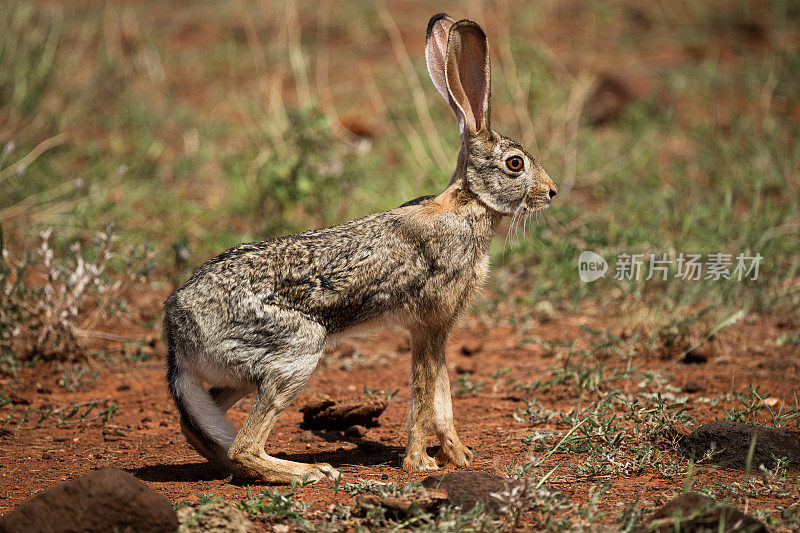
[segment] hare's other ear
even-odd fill
[[[462,141],[466,141],[468,134],[472,135],[482,131],[488,131],[490,124],[490,64],[488,42],[485,34],[479,25],[469,20],[461,20],[450,28],[446,58],[446,81],[451,100],[455,103]]]
[[[425,55],[428,72],[431,79],[435,87],[447,103],[456,111],[456,108],[448,92],[445,71],[449,32],[455,21],[445,13],[439,13],[430,19],[427,27],[426,36]]]

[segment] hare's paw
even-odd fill
[[[341,474],[328,463],[316,463],[309,466],[303,477],[310,481],[315,482],[326,479],[336,480]]]
[[[246,476],[253,477],[268,483],[289,483],[293,481],[301,482],[305,481],[314,482],[326,479],[336,479],[340,473],[327,463],[308,464],[290,461],[270,456],[263,452],[252,452],[233,449],[229,452],[230,461]]]
[[[424,452],[421,453],[408,455],[403,459],[402,470],[406,472],[424,472],[437,470],[438,466],[435,460]]]
[[[436,455],[437,462],[442,465],[452,464],[461,467],[466,467],[471,464],[473,457],[473,452],[459,441],[458,440],[451,442],[447,442],[441,446],[440,450]]]

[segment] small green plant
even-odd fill
[[[149,361],[152,357],[151,352],[146,348],[146,344],[143,340],[137,339],[135,340],[128,340],[123,342],[123,359],[128,362],[135,363],[139,363]]]
[[[399,388],[393,389],[389,389],[385,390],[378,388],[370,388],[366,385],[364,385],[364,393],[369,396],[383,396],[389,403],[399,391]]]
[[[470,379],[471,373],[465,373],[457,379],[458,387],[453,392],[453,394],[458,396],[465,395],[475,395],[481,392],[486,381],[482,380],[473,381]]]
[[[59,385],[71,392],[75,392],[82,387],[87,385],[97,380],[100,374],[98,370],[93,372],[88,368],[80,365],[73,365],[71,368],[65,369],[59,380]]]
[[[784,402],[779,402],[777,412],[765,401],[770,397],[770,393],[760,393],[760,386],[750,383],[746,393],[737,391],[733,393],[735,399],[740,404],[738,408],[726,409],[725,419],[737,422],[745,422],[776,427],[784,427],[793,422],[800,428],[800,406],[796,397],[794,409],[784,410]],[[758,416],[762,411],[766,411],[768,418]]]
[[[548,421],[561,415],[561,413],[557,411],[552,411],[543,407],[537,399],[530,400],[524,400],[526,404],[526,408],[518,408],[516,413],[513,415],[516,420],[521,421],[526,421],[535,424]]]
[[[17,429],[35,429],[47,427],[58,427],[94,421],[106,422],[115,415],[120,408],[113,400],[107,399],[73,403],[60,406],[50,405],[44,405],[37,408],[29,405],[24,409],[18,411],[18,406],[14,404],[11,398],[6,397],[6,393],[3,390],[0,394],[0,426],[13,427]],[[96,408],[100,409],[93,415]],[[8,411],[3,413],[9,407]]]
[[[495,371],[494,372],[490,372],[489,375],[492,379],[497,380],[504,376],[505,375],[509,372],[510,372],[510,368],[506,367],[504,368],[499,368]]]
[[[277,490],[265,486],[257,496],[253,496],[251,486],[247,486],[247,496],[236,506],[252,515],[257,515],[269,520],[289,520],[295,522],[302,522],[304,514],[315,502],[305,502],[297,497],[304,487],[313,482],[305,477],[302,481],[292,481],[289,492],[281,493]]]

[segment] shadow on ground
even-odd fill
[[[280,452],[273,455],[278,458],[305,463],[328,463],[337,468],[347,467],[372,466],[382,464],[390,464],[395,467],[400,464],[404,448],[399,446],[388,446],[378,442],[361,439],[356,442],[358,448],[347,450],[323,451],[293,454],[288,454]],[[125,470],[140,480],[151,482],[193,482],[225,479],[228,475],[218,472],[209,462],[194,462],[181,464],[165,464],[161,463]],[[235,485],[248,485],[259,482],[253,478],[234,477],[230,482]],[[438,451],[439,447],[428,447],[426,452],[433,457]]]

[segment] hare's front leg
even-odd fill
[[[257,395],[251,411],[242,428],[236,436],[228,452],[228,457],[234,466],[246,474],[271,483],[287,483],[305,478],[314,481],[326,478],[335,479],[340,474],[327,463],[305,464],[272,457],[265,452],[265,443],[275,423],[283,411],[297,398],[315,369],[320,356],[325,334],[324,327],[293,311],[273,307],[263,322],[255,325],[247,335],[237,332],[240,339],[247,339],[247,345],[241,346],[235,355],[235,359],[247,366],[247,372],[257,377],[258,385]]]
[[[411,403],[409,408],[408,429],[409,436],[408,445],[402,468],[407,471],[424,471],[437,469],[436,461],[427,454],[425,448],[427,433],[431,423],[441,444],[437,458],[442,465],[450,463],[460,466],[468,466],[472,458],[472,452],[462,444],[454,428],[449,379],[446,365],[445,352],[448,331],[433,331],[420,329],[412,331],[412,368]]]
[[[440,355],[443,357],[447,334],[420,328],[411,330],[412,371],[411,376],[411,397],[409,408],[407,427],[408,433],[408,443],[402,466],[403,471],[412,472],[436,470],[438,467],[435,460],[426,453],[426,438],[433,418],[437,371]]]

